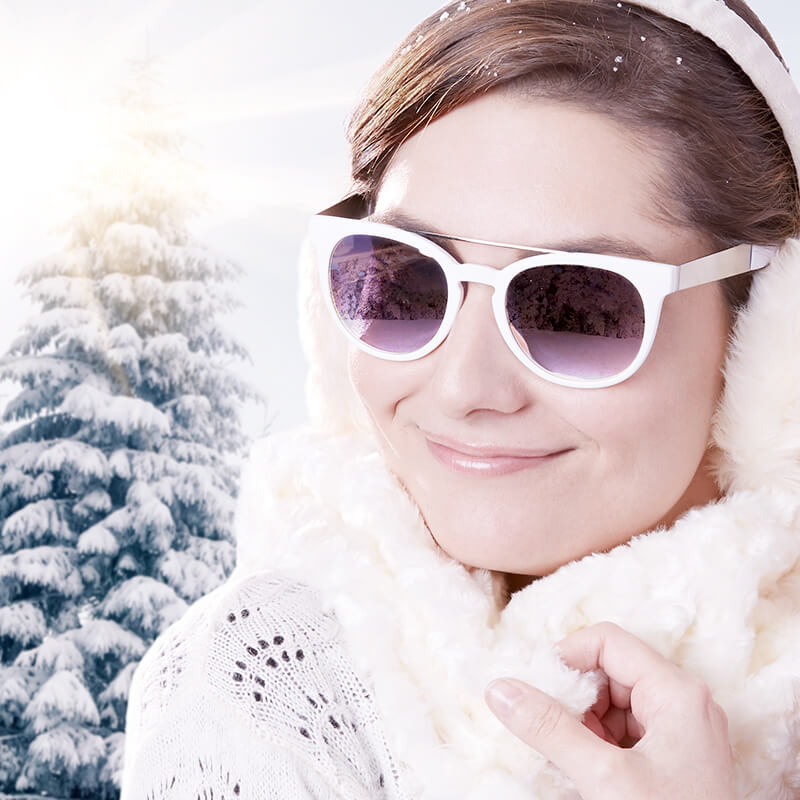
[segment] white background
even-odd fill
[[[187,120],[192,153],[208,170],[212,206],[191,227],[201,241],[244,266],[247,274],[237,292],[247,305],[228,321],[253,356],[246,373],[269,400],[266,414],[249,409],[246,420],[249,432],[278,431],[302,422],[304,364],[295,328],[296,258],[308,215],[337,199],[347,186],[348,158],[343,134],[345,118],[364,83],[393,47],[422,17],[439,7],[437,0],[159,0],[69,0],[0,0],[0,353],[5,350],[30,310],[14,282],[20,267],[60,246],[53,227],[68,212],[71,202],[67,187],[79,164],[100,145],[97,119],[101,109],[127,71],[129,61],[149,53],[162,57],[167,94]],[[795,75],[800,73],[800,7],[795,0],[751,0],[751,5],[771,31]],[[0,409],[12,395],[13,387],[0,385]]]

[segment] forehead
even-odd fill
[[[440,117],[403,143],[391,159],[378,193],[375,213],[380,215],[400,211],[427,222],[437,230],[489,240],[529,243],[533,246],[552,246],[557,242],[605,237],[635,242],[669,261],[684,255],[675,238],[675,230],[659,220],[654,194],[666,168],[659,155],[607,116],[548,100],[518,98],[500,93],[490,93]]]

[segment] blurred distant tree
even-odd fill
[[[246,441],[240,423],[241,404],[256,394],[231,368],[248,354],[222,327],[219,317],[236,306],[222,286],[239,276],[239,268],[192,239],[186,224],[204,205],[200,171],[183,153],[183,142],[166,109],[154,100],[157,73],[152,58],[136,63],[117,110],[124,131],[81,195],[80,209],[65,227],[64,249],[29,266],[20,277],[41,313],[29,321],[0,362],[0,376],[22,386],[3,412],[5,435],[0,441],[0,791],[97,798],[118,797],[127,696],[133,670],[150,642],[195,600],[219,584],[233,569],[232,516],[238,468]]]

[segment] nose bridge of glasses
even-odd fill
[[[466,262],[458,264],[455,271],[457,277],[460,282],[464,282],[477,283],[489,286],[495,289],[499,286],[503,276],[500,270],[490,266],[474,263]]]

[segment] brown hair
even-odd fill
[[[711,41],[683,24],[652,11],[614,0],[475,0],[447,6],[448,11],[432,15],[411,32],[373,78],[348,123],[347,134],[351,146],[353,189],[366,195],[372,206],[389,160],[402,142],[433,120],[489,90],[501,88],[524,96],[558,100],[609,115],[626,125],[640,141],[661,151],[670,170],[656,190],[657,210],[663,219],[700,230],[720,249],[743,242],[774,246],[800,232],[798,181],[792,158],[781,129],[764,98],[734,61]],[[765,27],[743,0],[727,0],[726,4],[764,38],[779,58],[780,53]],[[732,308],[747,300],[752,276],[746,275],[722,282]]]

